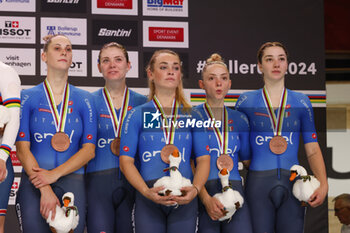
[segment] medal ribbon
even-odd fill
[[[165,126],[163,129],[164,136],[167,145],[170,144],[174,144],[175,134],[175,128],[174,123],[177,118],[178,112],[178,102],[174,99],[171,113],[172,119],[171,118],[170,129],[168,123],[168,122],[162,107],[159,101],[155,95],[153,98],[154,104],[157,109],[161,114],[162,122],[164,122]]]
[[[119,115],[119,121],[114,107],[113,102],[108,91],[106,87],[102,88],[102,93],[108,110],[111,117],[111,121],[113,126],[115,137],[120,137],[121,135],[121,131],[123,122],[127,113],[127,109],[129,104],[129,100],[130,94],[129,90],[126,86],[124,92],[123,99]]]
[[[65,125],[66,123],[66,119],[68,112],[69,92],[70,92],[69,88],[69,84],[67,82],[65,87],[64,92],[61,103],[60,113],[59,115],[58,111],[51,88],[49,83],[46,78],[43,83],[45,94],[55,123],[56,131],[57,132],[64,132]]]
[[[281,136],[282,134],[282,129],[285,112],[286,105],[287,101],[287,92],[285,88],[283,90],[278,110],[277,117],[276,116],[266,88],[267,87],[264,87],[262,93],[263,99],[268,112],[272,127],[274,132],[274,136]]]
[[[222,117],[223,125],[220,133],[220,131],[218,128],[214,127],[214,131],[219,147],[221,155],[222,154],[228,154],[228,132],[229,134],[228,125],[228,113],[226,107],[224,106],[223,116]],[[206,101],[205,104],[203,106],[204,110],[207,115],[207,117],[213,120],[215,119],[210,107],[208,103]]]

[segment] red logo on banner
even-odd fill
[[[161,27],[149,27],[149,40],[152,41],[161,41],[180,42],[184,42],[184,30],[183,28],[179,28]]]
[[[104,8],[121,9],[132,9],[132,0],[97,0],[97,8]]]
[[[21,164],[19,160],[16,155],[16,151],[11,151],[10,156],[12,163],[13,166],[21,166]]]
[[[19,22],[17,21],[12,21],[12,27],[14,28],[18,28],[19,26]]]

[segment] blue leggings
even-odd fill
[[[305,207],[301,207],[300,202],[292,195],[292,187],[293,183],[289,181],[290,171],[281,169],[281,178],[278,179],[277,170],[259,171],[249,171],[247,178],[246,196],[248,200],[248,203],[252,220],[254,233],[302,233],[303,231]]]
[[[198,233],[236,233],[234,232],[241,233],[253,233],[252,228],[249,210],[246,199],[245,197],[243,206],[238,210],[235,213],[232,217],[231,221],[226,220],[221,222],[219,221],[213,221],[208,214],[204,206],[200,201],[199,206],[199,222]],[[205,186],[209,195],[213,196],[214,195],[222,190],[222,188],[219,178],[214,180],[207,181]],[[243,193],[243,189],[241,181],[235,180],[230,181],[233,189],[237,191],[244,197]]]
[[[135,192],[131,185],[127,182],[124,176],[119,179],[119,168],[116,168],[87,174],[87,198],[88,202],[87,221],[87,229],[89,233],[98,233],[102,232],[109,233],[133,233],[131,218],[132,216],[132,208],[133,210]]]
[[[40,213],[40,199],[41,195],[39,189],[37,189],[33,186],[25,172],[23,171],[16,201],[16,207],[17,215],[22,232],[27,233],[50,233],[51,231],[48,224],[46,223],[46,219],[44,219]],[[62,177],[55,183],[50,185],[57,197],[62,204],[62,197],[66,192],[70,192],[74,193],[74,205],[77,206],[79,214],[79,223],[77,227],[74,231],[74,233],[84,233],[86,210],[85,190],[84,179],[84,175],[80,174],[69,174],[69,175]]]
[[[7,212],[7,209],[9,197],[10,193],[14,178],[14,173],[12,165],[11,159],[9,156],[6,162],[7,173],[8,171],[7,177],[0,185],[0,216],[5,216]]]
[[[198,203],[196,198],[186,205],[181,205],[176,208],[172,206],[169,207],[155,203],[148,199],[138,192],[136,192],[135,207],[134,219],[135,221],[135,229],[136,233],[194,233],[196,229],[197,219],[197,211]]]

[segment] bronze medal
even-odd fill
[[[224,168],[228,169],[230,172],[233,168],[233,161],[231,157],[227,154],[222,154],[218,157],[217,162],[217,166],[219,170],[222,170]]]
[[[115,138],[112,142],[111,141],[110,147],[113,154],[117,156],[120,156],[120,137]]]
[[[175,145],[171,144],[168,144],[164,146],[161,151],[161,157],[162,161],[168,164],[170,163],[169,157],[171,153],[172,154],[177,148]]]
[[[284,153],[286,151],[287,147],[287,141],[281,136],[275,136],[270,140],[269,145],[269,147],[271,151],[272,152],[279,155]]]
[[[63,152],[67,150],[69,148],[70,144],[70,140],[67,134],[63,132],[58,132],[52,137],[51,142],[52,148],[59,152]]]

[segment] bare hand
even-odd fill
[[[29,176],[29,178],[31,182],[36,188],[40,188],[45,186],[56,182],[58,178],[54,172],[49,170],[44,169],[42,168],[34,167],[31,169],[35,172]]]
[[[52,211],[52,215],[51,219],[54,220],[56,212],[56,205],[60,206],[60,203],[57,197],[50,186],[49,185],[44,187],[39,191],[41,191],[40,208],[40,212],[44,219],[47,219],[49,215],[49,212]]]
[[[160,191],[164,189],[164,187],[162,186],[160,187],[155,187],[148,189],[148,191],[145,195],[145,197],[149,199],[158,204],[160,204],[168,206],[176,205],[177,204],[174,200],[173,201],[174,197],[173,195],[166,196],[162,196],[158,194]]]
[[[311,205],[309,206],[315,207],[319,206],[323,203],[328,192],[328,186],[326,185],[322,186],[321,186],[317,189],[315,191],[311,196],[308,202]]]
[[[187,186],[182,188],[181,187],[181,191],[186,194],[183,196],[175,196],[174,199],[179,205],[184,205],[189,203],[196,197],[198,193],[197,194],[197,189],[193,186]]]
[[[6,179],[7,173],[6,162],[4,160],[0,159],[0,183],[2,182]]]
[[[210,218],[215,221],[225,216],[223,212],[224,208],[224,207],[220,201],[214,197],[210,196],[203,202],[203,203]]]

